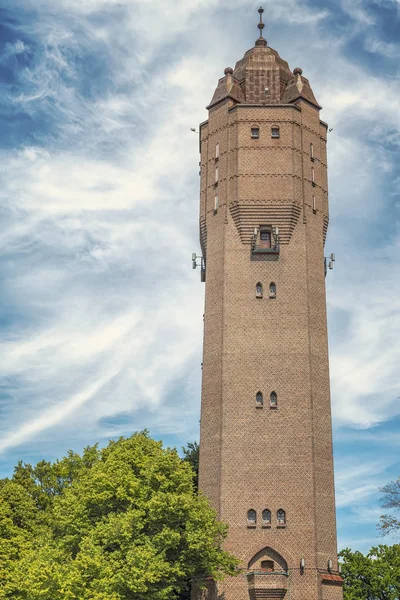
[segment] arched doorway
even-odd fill
[[[267,546],[262,549],[254,555],[248,563],[247,570],[247,577],[250,600],[257,600],[261,598],[270,598],[283,599],[287,592],[288,568],[287,563],[283,556],[272,548]]]

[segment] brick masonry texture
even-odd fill
[[[293,73],[275,51],[266,46],[252,49],[220,80],[209,109],[209,120],[201,125],[200,239],[206,262],[206,281],[200,450],[200,486],[216,510],[219,518],[230,525],[225,548],[241,559],[242,574],[219,583],[207,581],[205,589],[193,589],[194,600],[246,600],[283,597],[290,600],[342,600],[341,579],[327,580],[328,560],[334,563],[330,573],[338,575],[327,337],[324,260],[324,244],[328,222],[326,125],[320,121],[318,105],[307,80],[298,72]],[[279,228],[279,254],[252,254],[253,229],[262,226]],[[251,509],[257,512],[256,527],[248,527],[247,512]],[[277,511],[283,508],[286,513],[286,526],[278,526]],[[271,510],[271,523],[262,523],[262,510]],[[269,407],[270,392],[277,393],[277,408]],[[263,284],[263,298],[256,298],[256,282]],[[276,283],[276,298],[269,298],[269,283]],[[263,392],[263,407],[256,407],[256,392]],[[251,128],[259,127],[259,138],[251,138]],[[265,560],[273,561],[273,571],[265,571]],[[279,127],[279,138],[272,138],[271,127]],[[315,187],[312,180],[312,168],[315,174]],[[215,211],[215,194],[219,202]],[[218,182],[214,177],[218,166]],[[303,557],[305,568],[299,566]]]

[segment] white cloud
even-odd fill
[[[45,438],[68,445],[71,439],[124,434],[147,425],[165,434],[176,433],[190,439],[197,433],[203,301],[198,275],[190,270],[190,255],[197,247],[198,200],[197,138],[189,129],[207,116],[204,109],[225,66],[238,60],[255,39],[258,4],[209,0],[189,2],[70,0],[30,2],[43,18],[30,26],[32,35],[39,35],[44,45],[39,60],[22,74],[26,89],[14,102],[33,116],[41,105],[58,124],[54,136],[45,133],[14,152],[3,153],[0,199],[8,221],[0,232],[4,278],[2,290],[6,303],[25,316],[2,335],[0,374],[9,387],[14,401],[1,425],[3,452],[30,441],[39,448]],[[388,195],[388,181],[395,181],[396,163],[384,143],[399,144],[399,80],[375,74],[352,62],[343,42],[328,29],[329,11],[287,0],[266,4],[267,39],[293,67],[301,64],[324,108],[322,118],[335,128],[329,139],[331,221],[328,248],[337,252],[335,270],[328,280],[330,328],[341,333],[332,337],[331,356],[333,410],[337,426],[371,427],[399,413],[397,379],[400,331],[399,315],[394,299],[399,297],[398,236],[391,230],[374,250],[370,241],[370,223],[381,223],[385,210],[395,220],[394,198]],[[385,482],[386,458],[377,463],[338,465],[338,505],[344,509],[358,505],[357,519],[364,520],[377,486]],[[106,76],[93,93],[83,92],[80,65],[86,53],[98,55]],[[373,21],[361,4],[343,4],[359,25],[368,27]],[[369,51],[387,53],[389,48],[369,39]],[[129,425],[117,422],[120,414],[130,415]],[[88,84],[96,77],[88,71]]]
[[[400,53],[400,49],[398,45],[393,43],[388,43],[382,40],[375,38],[371,37],[367,37],[364,43],[364,48],[368,51],[374,54],[378,54],[384,57],[390,58],[397,58]]]
[[[341,5],[344,11],[361,26],[369,26],[374,25],[375,21],[373,17],[369,14],[367,9],[364,4],[363,0],[341,0]]]
[[[335,482],[336,492],[336,503],[338,508],[342,508],[350,506],[354,507],[364,503],[372,496],[376,494],[380,484],[381,486],[385,481],[383,473],[385,461],[372,461],[362,462],[356,459],[347,457],[345,462],[342,460],[336,460]]]

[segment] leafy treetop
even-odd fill
[[[175,450],[165,449],[145,432],[111,442],[102,451],[96,446],[86,448],[81,456],[72,452],[54,464],[43,461],[34,467],[18,462],[12,479],[0,481],[0,600],[168,600],[178,597],[187,587],[188,580],[209,577],[216,579],[236,572],[237,560],[222,549],[222,542],[226,535],[226,527],[217,521],[205,497],[197,495],[193,482],[193,473],[189,463],[180,459]]]

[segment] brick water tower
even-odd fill
[[[320,120],[320,108],[310,85],[299,67],[292,70],[263,37],[262,7],[260,11],[260,37],[234,68],[226,68],[208,107],[208,120],[200,125],[201,178],[200,233],[202,252],[202,279],[206,281],[200,451],[200,486],[215,508],[219,519],[230,525],[225,548],[241,559],[242,574],[217,584],[208,580],[205,590],[192,592],[195,598],[234,600],[281,598],[289,600],[339,600],[343,597],[337,557],[326,309],[324,245],[328,223],[327,156],[326,152],[327,124]]]

